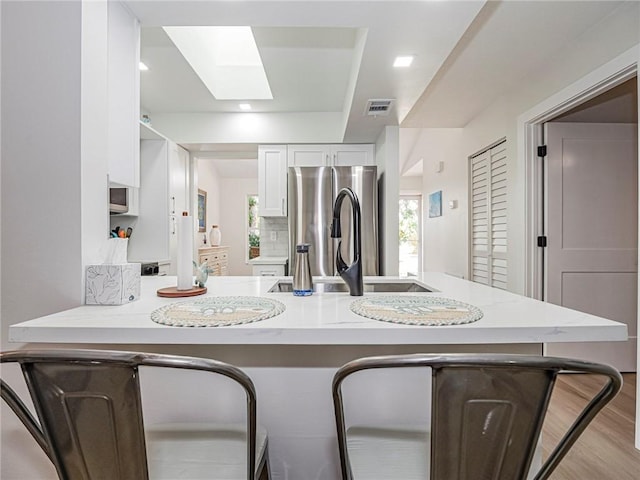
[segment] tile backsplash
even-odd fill
[[[289,241],[288,232],[288,217],[261,217],[260,222],[260,257],[288,257],[288,245]]]

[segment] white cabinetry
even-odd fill
[[[140,183],[139,137],[139,72],[140,26],[138,20],[119,2],[108,2],[108,112],[108,151],[109,181],[113,184],[132,187],[138,187]]]
[[[260,145],[258,149],[258,161],[259,173],[258,177],[259,183],[258,187],[259,201],[259,216],[274,217],[281,217],[286,216],[287,208],[287,149],[286,145]]]
[[[158,135],[156,139],[150,139],[151,135],[144,135],[149,138],[140,140],[140,152],[141,164],[139,199],[139,215],[133,229],[133,233],[130,239],[128,254],[129,261],[144,262],[169,261],[168,275],[176,275],[177,237],[177,217],[184,211],[188,211],[188,152],[167,139]]]
[[[287,152],[288,167],[323,166],[354,166],[375,165],[374,144],[320,144],[318,145],[288,145]]]
[[[266,257],[260,256],[249,261],[252,267],[252,274],[255,276],[282,276],[286,275],[286,267],[289,260],[285,257]]]
[[[375,150],[373,144],[339,144],[331,146],[331,154],[332,166],[370,166],[375,165]]]
[[[252,272],[253,276],[285,276],[285,265],[252,265]]]
[[[287,161],[289,167],[327,166],[330,166],[330,145],[287,145]]]
[[[287,167],[326,166],[356,166],[375,165],[374,144],[319,144],[317,145],[259,145],[258,152],[259,174],[259,215],[267,217],[283,217],[287,215]]]
[[[229,247],[223,246],[218,246],[214,247],[202,247],[198,249],[198,254],[199,258],[198,265],[206,262],[211,270],[211,275],[218,276],[224,276],[228,275],[228,257]]]
[[[188,199],[189,169],[189,153],[184,149],[173,142],[169,142],[168,162],[169,176],[169,214],[170,264],[169,269],[170,275],[176,275],[177,257],[177,222],[183,211],[190,212]]]

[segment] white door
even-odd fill
[[[636,371],[637,303],[638,183],[637,124],[546,123],[544,128],[547,147],[547,180],[546,229],[548,241],[545,263],[545,299],[549,302],[628,324],[628,342],[566,343],[548,343],[544,351],[548,355],[573,357],[612,364],[622,371]]]
[[[506,140],[471,158],[469,173],[471,219],[470,230],[470,277],[472,281],[503,289],[507,289],[507,216],[508,212],[507,197],[507,171]]]

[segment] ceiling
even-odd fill
[[[141,58],[151,70],[141,73],[141,107],[164,125],[183,125],[172,137],[192,151],[209,152],[213,158],[246,158],[258,143],[297,143],[308,143],[315,133],[321,142],[374,143],[385,126],[420,127],[461,127],[544,62],[613,12],[624,10],[637,16],[639,2],[633,1],[383,1],[183,1],[126,0],[128,7],[142,21]],[[164,25],[251,25],[274,97],[274,100],[251,101],[252,114],[239,113],[238,102],[215,100],[160,27]],[[244,132],[241,137],[228,130],[243,115],[259,116],[272,124],[267,137]],[[365,116],[367,99],[394,99],[389,116]],[[415,55],[412,67],[400,69],[391,66],[396,55]],[[204,119],[225,127],[198,130],[192,127]]]

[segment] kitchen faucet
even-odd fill
[[[341,248],[342,240],[339,240],[336,257],[336,266],[339,274],[348,286],[350,291],[351,296],[363,296],[363,280],[361,260],[361,212],[359,202],[355,193],[349,188],[344,187],[340,190],[334,203],[333,218],[331,233],[331,238],[341,238],[341,230],[340,215],[342,202],[345,196],[348,196],[351,202],[352,209],[353,231],[353,263],[347,266],[342,257],[341,252]]]

